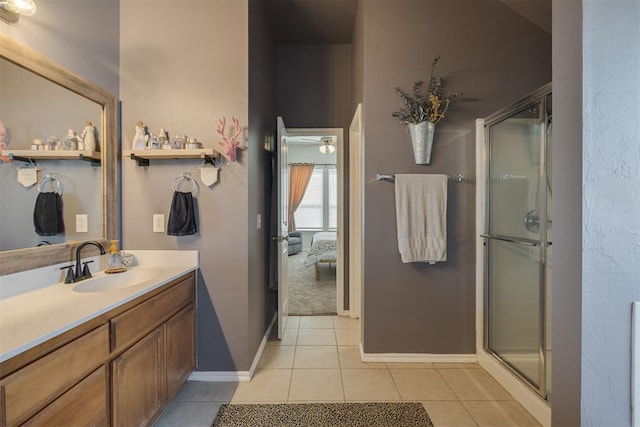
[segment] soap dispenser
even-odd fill
[[[122,272],[126,270],[122,265],[122,260],[119,248],[118,247],[118,240],[112,240],[107,261],[107,267],[105,271],[106,274]]]

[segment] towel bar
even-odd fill
[[[395,175],[391,174],[377,174],[376,176],[376,180],[379,181],[389,181],[391,182],[395,180]],[[448,176],[448,180],[451,181],[462,182],[465,178],[466,177],[462,174],[454,174],[450,176]]]

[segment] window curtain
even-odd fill
[[[315,165],[311,163],[291,163],[290,168],[289,209],[288,216],[288,231],[292,232],[296,230],[295,223],[294,214],[303,198],[312,175]]]

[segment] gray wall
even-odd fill
[[[580,426],[581,369],[582,243],[582,191],[582,11],[581,0],[553,2],[553,140],[563,143],[554,143],[552,147],[552,168],[554,199],[553,225],[554,229],[553,256],[552,335],[552,378],[553,396],[552,425],[557,426]]]
[[[249,329],[249,354],[256,354],[266,329],[277,307],[277,293],[268,290],[269,277],[270,231],[271,216],[270,212],[272,176],[271,154],[264,149],[265,135],[273,131],[275,126],[275,48],[265,18],[264,5],[262,1],[249,1],[249,149],[247,153],[249,158],[248,216],[249,258],[247,266],[249,277],[249,311],[248,315]],[[257,215],[262,216],[262,227],[257,229]]]
[[[488,115],[551,80],[551,37],[498,1],[468,2],[447,1],[443,2],[405,1],[400,8],[394,1],[362,2],[364,71],[363,84],[365,135],[365,230],[364,349],[366,353],[419,353],[450,354],[475,352],[475,264],[474,260],[475,186],[475,150],[474,119]],[[434,265],[402,264],[397,250],[393,185],[375,181],[375,173],[464,173],[470,181],[449,184],[448,217],[448,261]],[[414,81],[427,78],[432,59],[439,55],[443,56],[437,73],[447,77],[450,89],[464,92],[463,98],[455,101],[447,118],[437,126],[431,166],[418,166],[414,164],[410,141],[403,126],[390,115],[402,104],[393,87],[398,86],[410,90]]]
[[[351,45],[278,45],[276,51],[276,114],[283,117],[286,126],[290,128],[344,128],[346,135],[353,113],[351,106]]]
[[[637,0],[624,0],[612,2],[584,0],[582,9],[583,39],[583,98],[582,109],[583,161],[582,204],[584,208],[582,218],[582,403],[581,420],[584,425],[629,425],[631,421],[630,391],[631,377],[630,345],[631,327],[631,302],[640,300],[640,5]]]
[[[130,147],[136,122],[141,119],[155,134],[163,127],[171,134],[184,133],[202,140],[206,147],[217,147],[216,121],[226,115],[228,124],[234,115],[246,129],[248,120],[248,1],[229,0],[210,2],[190,2],[187,8],[159,7],[153,2],[125,1],[121,2],[121,31],[120,62],[123,147]],[[168,218],[172,194],[171,182],[182,173],[189,172],[198,177],[200,160],[152,161],[148,168],[138,167],[133,160],[122,159],[122,173],[123,248],[148,249],[196,249],[200,251],[200,274],[197,291],[197,370],[234,371],[248,369],[254,356],[249,340],[249,272],[248,225],[249,151],[246,138],[236,163],[225,166],[220,172],[218,184],[209,189],[202,182],[196,199],[199,232],[192,236],[177,237],[152,232],[152,213],[163,213]]]

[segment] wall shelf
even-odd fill
[[[201,149],[176,149],[166,150],[162,149],[154,150],[123,150],[123,156],[136,160],[139,166],[149,166],[151,159],[203,159],[207,162],[213,163],[213,159],[217,158],[221,155],[212,148],[205,148]]]
[[[99,165],[101,161],[101,152],[82,150],[54,150],[50,151],[34,150],[3,150],[1,154],[8,157],[12,160],[16,160],[35,163],[39,160],[82,160],[91,162],[94,165]]]

